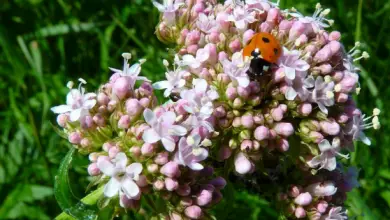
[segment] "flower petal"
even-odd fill
[[[154,125],[154,124],[156,121],[156,117],[155,113],[151,110],[149,109],[145,109],[143,113],[144,118],[146,122],[150,125]]]
[[[128,198],[132,198],[137,197],[140,192],[140,190],[137,184],[130,178],[124,178],[124,180],[122,182],[122,187],[121,187],[123,191]]]
[[[321,141],[318,145],[319,148],[321,152],[324,152],[329,150],[332,149],[332,146],[328,140],[325,139]]]
[[[141,173],[143,168],[141,163],[134,163],[130,164],[126,169],[126,171],[129,175],[130,174],[134,176],[135,175],[139,175]]]
[[[169,137],[164,137],[166,138],[162,138],[161,140],[164,147],[167,151],[172,152],[175,150],[175,143],[173,139]]]
[[[116,155],[115,160],[116,167],[121,169],[124,170],[127,164],[128,159],[125,153],[121,152],[120,152]]]
[[[288,87],[286,91],[285,96],[287,100],[294,100],[297,95],[297,93],[292,87]]]
[[[107,197],[113,197],[117,195],[120,189],[121,185],[121,183],[115,178],[111,178],[109,182],[105,185],[104,190],[104,195]]]
[[[161,139],[160,135],[153,129],[152,128],[145,130],[142,136],[142,139],[147,143],[154,143],[160,140]]]
[[[288,79],[293,80],[295,79],[295,69],[290,67],[285,66],[284,69],[285,74]]]
[[[57,114],[60,114],[72,111],[72,108],[70,106],[66,105],[59,105],[61,106],[56,106],[51,108],[51,112],[52,111]]]
[[[154,89],[160,90],[161,89],[165,89],[169,87],[170,85],[171,84],[167,81],[160,81],[158,82],[157,82],[152,85]]]
[[[70,121],[74,122],[75,121],[76,121],[80,118],[82,110],[82,108],[77,109],[73,110],[72,110],[70,114]]]
[[[193,170],[201,170],[205,167],[201,164],[199,163],[192,163],[188,164],[188,167]]]
[[[187,129],[185,127],[178,125],[174,125],[169,129],[169,133],[170,135],[179,136],[183,136],[187,133]]]
[[[113,176],[115,171],[115,167],[114,166],[110,161],[106,160],[98,160],[97,162],[97,166],[101,171],[101,172],[107,176]]]

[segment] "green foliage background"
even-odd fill
[[[106,81],[110,74],[108,67],[121,67],[122,63],[121,53],[128,51],[134,55],[134,59],[145,58],[149,61],[143,65],[143,74],[153,80],[162,79],[164,71],[161,60],[167,57],[167,51],[154,35],[154,28],[158,21],[159,14],[149,0],[110,1],[106,0],[79,0],[75,1],[55,0],[0,0],[0,7],[0,190],[0,219],[52,219],[61,212],[53,195],[54,178],[60,163],[71,145],[56,134],[51,124],[55,124],[55,115],[48,111],[50,107],[64,102],[67,91],[66,82],[82,77],[88,80],[88,89],[93,90],[102,82]],[[362,92],[356,99],[364,112],[370,113],[374,107],[379,107],[382,111],[381,119],[382,127],[380,131],[368,133],[374,143],[369,147],[357,143],[356,153],[352,153],[352,164],[361,168],[360,179],[361,187],[348,195],[348,203],[350,214],[358,219],[390,219],[390,172],[389,161],[390,155],[389,116],[390,80],[389,74],[390,60],[390,2],[385,0],[323,0],[321,4],[332,9],[330,16],[335,20],[334,28],[342,32],[342,42],[350,49],[356,40],[361,41],[364,49],[371,55],[370,59],[362,62],[361,84]],[[219,219],[271,219],[277,215],[266,202],[242,189],[233,194],[226,195],[227,199],[215,211]],[[73,192],[76,197],[84,197],[87,183],[86,172],[87,161],[81,157],[74,160],[70,178],[74,185]],[[312,13],[316,0],[281,0],[281,7],[294,7],[306,13]]]

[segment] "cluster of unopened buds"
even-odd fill
[[[313,16],[304,16],[294,9],[280,10],[278,4],[263,0],[227,1],[223,4],[204,0],[164,0],[164,4],[153,2],[162,15],[156,31],[159,40],[169,44],[175,44],[176,53],[171,62],[163,61],[166,67],[165,80],[153,84],[145,77],[139,76],[144,59],[130,66],[131,54],[125,52],[123,70],[109,68],[114,72],[109,81],[101,86],[96,93],[86,93],[83,85],[87,83],[82,78],[76,90],[70,82],[65,105],[53,107],[52,111],[59,114],[56,122],[64,129],[69,141],[83,154],[89,154],[88,172],[93,178],[93,184],[104,187],[104,198],[117,202],[117,206],[127,210],[138,210],[143,207],[140,201],[143,196],[150,204],[152,196],[165,199],[165,207],[155,214],[166,219],[211,219],[209,210],[222,199],[222,190],[232,175],[244,179],[248,176],[257,176],[259,180],[275,175],[278,182],[277,186],[271,184],[259,194],[266,193],[277,195],[278,207],[287,218],[329,219],[347,219],[346,210],[343,205],[347,192],[358,185],[356,168],[343,168],[338,159],[348,158],[348,152],[353,150],[353,141],[361,141],[370,146],[370,141],[364,134],[364,129],[380,127],[378,109],[374,109],[372,116],[366,117],[356,106],[352,98],[353,93],[359,94],[358,71],[353,62],[369,57],[367,53],[358,51],[359,43],[347,53],[340,42],[341,34],[336,31],[329,32],[324,29],[332,25],[333,21],[326,18],[330,11],[317,4]],[[251,57],[244,57],[242,50],[257,32],[271,33],[283,48],[280,58],[261,74],[257,76],[250,76]],[[172,98],[166,104],[158,104],[154,89],[164,90],[164,96]]]

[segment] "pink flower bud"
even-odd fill
[[[279,9],[275,8],[271,8],[268,12],[267,16],[266,21],[267,22],[274,24],[278,23],[278,20],[280,16],[280,12]]]
[[[340,42],[336,41],[331,41],[330,43],[329,41],[329,46],[332,54],[334,55],[340,52],[341,47],[342,47]]]
[[[100,174],[100,172],[99,168],[98,168],[96,163],[91,163],[88,167],[88,174],[92,176],[96,176]]]
[[[104,93],[100,92],[97,96],[97,103],[100,105],[107,105],[110,100],[108,96]]]
[[[214,111],[214,115],[218,118],[222,118],[226,116],[226,111],[224,107],[222,106],[217,107]]]
[[[314,62],[319,63],[321,63],[327,61],[331,58],[332,54],[332,53],[331,49],[329,45],[327,45],[325,46],[315,54],[314,58]]]
[[[241,98],[235,98],[233,102],[233,107],[234,109],[238,109],[242,107],[244,104]]]
[[[312,200],[312,197],[310,193],[306,192],[307,193],[302,193],[297,197],[295,198],[294,203],[301,206],[305,206],[310,204]]]
[[[210,52],[209,53],[208,63],[212,65],[216,64],[218,60],[217,49],[215,44],[209,43],[203,48],[205,49]]]
[[[89,115],[85,116],[85,117],[80,119],[80,123],[82,128],[85,129],[89,129],[94,127],[94,123],[93,118]]]
[[[242,126],[249,129],[253,127],[254,125],[254,123],[253,116],[248,114],[249,115],[243,115],[241,118],[241,122]]]
[[[196,44],[191,45],[187,46],[187,52],[190,54],[195,55],[199,48],[200,47]]]
[[[182,197],[180,201],[180,205],[184,207],[187,207],[192,205],[193,203],[193,199],[190,197]]]
[[[136,128],[136,130],[135,134],[137,138],[137,139],[141,139],[144,131],[146,131],[144,130],[151,128],[146,124],[142,124]]]
[[[150,164],[147,166],[147,170],[151,173],[156,173],[158,170],[158,165],[156,164]]]
[[[279,139],[276,141],[276,145],[279,151],[284,152],[288,151],[289,147],[289,142],[285,139]]]
[[[299,219],[301,218],[305,218],[306,216],[306,211],[301,207],[297,207],[295,211],[295,216]]]
[[[233,119],[232,126],[236,128],[237,128],[241,126],[242,125],[241,122],[241,118],[240,117],[236,117]]]
[[[220,149],[218,153],[218,158],[216,158],[220,161],[222,161],[227,159],[231,156],[232,152],[231,148],[227,147],[224,147],[220,148]]]
[[[238,153],[234,159],[234,163],[236,172],[243,175],[248,173],[252,170],[252,166],[253,166],[249,160],[248,160],[244,154],[240,152],[241,153]]]
[[[114,95],[115,95],[120,99],[124,99],[128,94],[130,90],[130,84],[128,79],[125,78],[127,77],[121,77],[114,81],[112,90]]]
[[[177,181],[173,179],[169,178],[165,178],[165,186],[168,191],[175,191],[178,187],[179,186]]]
[[[275,130],[277,134],[282,136],[287,137],[293,134],[294,133],[294,129],[291,123],[279,122],[281,123],[277,123],[273,129]]]
[[[226,95],[229,100],[234,100],[237,96],[237,89],[234,87],[228,87],[226,91]]]
[[[328,37],[330,41],[338,41],[340,40],[341,36],[340,32],[336,31],[332,31],[329,35],[329,37]]]
[[[241,44],[239,40],[240,39],[236,39],[232,41],[229,44],[229,48],[232,53],[239,52],[241,49]]]
[[[205,9],[204,4],[201,2],[196,3],[193,7],[192,10],[198,14],[203,12]]]
[[[305,32],[305,29],[306,27],[302,22],[298,21],[294,21],[291,28],[289,32],[289,39],[290,41],[294,41],[296,39]]]
[[[158,153],[155,158],[154,161],[155,163],[159,165],[163,165],[167,163],[169,159],[169,156],[168,152],[160,152],[162,153]]]
[[[246,99],[250,96],[251,90],[249,86],[247,87],[238,87],[237,91],[238,91],[239,96],[245,99]]]
[[[196,201],[197,205],[201,206],[205,206],[209,204],[212,200],[212,194],[213,192],[209,190],[205,189],[202,189],[198,194],[196,198]]]
[[[229,30],[230,26],[230,22],[228,21],[226,20],[228,20],[228,16],[229,16],[227,13],[221,12],[217,14],[216,19],[218,26],[219,30],[223,32],[227,32]]]
[[[132,209],[136,210],[139,209],[140,205],[140,201],[135,199],[129,199],[126,195],[122,195],[120,198],[121,202],[121,206],[124,208],[128,209]]]
[[[349,119],[348,115],[347,115],[343,113],[344,114],[339,115],[337,118],[337,122],[341,124],[342,124],[346,123]]]
[[[340,126],[334,119],[330,119],[327,121],[321,121],[320,124],[321,130],[325,133],[329,135],[335,135],[339,134],[340,130]]]
[[[309,135],[310,139],[312,139],[313,142],[318,144],[319,143],[324,139],[323,135],[321,133],[314,131],[310,131]]]
[[[296,186],[292,185],[294,186],[291,186],[288,193],[290,197],[294,197],[294,198],[298,196],[298,194],[299,196],[302,190],[300,187]]]
[[[131,121],[129,116],[128,115],[124,115],[122,116],[121,116],[118,122],[118,128],[124,129],[129,128]]]
[[[298,110],[299,114],[300,114],[304,116],[308,116],[312,111],[312,105],[309,103],[303,103],[298,106]]]
[[[341,103],[346,103],[344,102],[348,101],[349,96],[347,95],[349,94],[341,93],[336,93],[335,100],[336,98],[336,102]]]
[[[275,122],[276,121],[281,121],[283,119],[283,115],[284,113],[282,109],[278,107],[271,110],[271,115]]]
[[[199,206],[193,205],[194,206],[190,206],[185,209],[184,212],[186,216],[192,219],[201,219],[202,215],[202,210]]]
[[[188,46],[192,45],[197,44],[200,39],[201,33],[197,30],[194,30],[190,31],[187,35],[185,43],[187,47]]]
[[[91,153],[90,153],[88,157],[91,162],[96,162],[98,157],[99,157],[99,154],[95,152]]]
[[[140,187],[146,187],[148,184],[146,176],[142,175],[141,174],[136,182],[136,184]]]
[[[143,82],[139,88],[138,89],[138,90],[142,97],[143,96],[151,96],[153,93],[153,88],[150,82]]]
[[[255,33],[253,30],[250,29],[246,30],[243,34],[243,45],[246,45],[247,44],[249,40],[251,40],[253,36]]]
[[[260,28],[261,32],[263,32],[270,33],[273,27],[270,23],[266,22],[264,22],[260,24]]]
[[[323,214],[324,213],[325,213],[328,207],[328,203],[325,201],[323,200],[319,202],[316,207],[317,211]]]
[[[68,138],[68,141],[73,144],[79,144],[82,138],[81,139],[81,134],[78,132],[74,132],[70,133],[70,134]]]
[[[104,127],[106,123],[105,120],[105,118],[100,114],[95,114],[97,115],[93,116],[93,120],[95,123],[96,124],[101,127]]]
[[[263,126],[260,126],[256,128],[254,132],[254,136],[256,140],[261,141],[267,139],[268,139],[269,135],[269,129],[267,127]]]
[[[355,89],[356,85],[358,81],[358,77],[357,75],[352,73],[346,72],[344,75],[343,79],[340,81],[338,85],[340,85],[340,92],[347,93],[348,93]]]
[[[282,20],[279,25],[279,32],[281,31],[286,33],[289,32],[293,24],[293,21],[287,20]]]
[[[144,143],[141,148],[141,151],[142,155],[147,156],[152,156],[154,153],[155,148],[154,145],[148,143]]]
[[[57,124],[62,127],[64,128],[69,120],[69,116],[65,114],[59,114],[57,117]]]
[[[187,185],[181,185],[181,187],[180,185],[176,191],[177,194],[181,196],[186,196],[190,195],[191,191],[191,188]]]
[[[165,185],[164,181],[160,180],[158,180],[153,183],[153,188],[158,191],[163,190],[165,186]]]
[[[218,60],[221,61],[222,61],[228,58],[228,54],[227,56],[226,52],[222,51],[218,53]]]
[[[180,173],[178,164],[172,161],[170,162],[169,162],[162,167],[161,166],[160,172],[166,176],[172,178],[173,178],[179,175]]]
[[[241,143],[240,147],[241,151],[248,151],[252,150],[252,141],[250,140],[243,140]]]
[[[176,106],[175,104],[174,108],[177,114],[182,115],[186,114],[187,112],[184,107],[184,106],[188,105],[188,102],[187,101],[183,99],[179,99],[176,103]]]
[[[148,98],[144,97],[145,98],[141,98],[139,101],[139,104],[144,108],[148,108],[151,102],[152,101]]]
[[[220,33],[218,32],[212,31],[214,32],[212,32],[208,35],[208,39],[210,43],[212,43],[216,44],[220,41],[219,37]]]
[[[115,158],[116,156],[119,152],[120,151],[118,147],[114,146],[115,147],[110,148],[108,152],[110,158]]]

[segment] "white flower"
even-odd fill
[[[174,125],[176,118],[176,113],[168,111],[163,113],[158,117],[153,111],[149,109],[145,109],[143,114],[146,122],[150,125],[149,129],[145,130],[142,137],[145,142],[150,143],[155,143],[161,140],[162,143],[165,149],[170,152],[174,151],[176,143],[175,144],[174,136],[183,136],[187,133],[187,129],[185,127],[178,125]]]
[[[66,105],[62,105],[53,107],[50,110],[57,114],[69,113],[70,115],[70,120],[74,122],[87,115],[89,115],[89,110],[91,109],[95,106],[96,102],[96,94],[94,93],[89,93],[85,94],[85,90],[82,86],[82,84],[86,84],[85,80],[81,79],[79,79],[80,83],[78,89],[71,89],[66,98]],[[67,83],[70,85],[72,84]]]
[[[311,168],[315,168],[319,166],[320,165],[319,169],[323,168],[328,170],[331,171],[335,169],[337,164],[335,156],[338,155],[345,158],[348,158],[348,156],[343,154],[339,153],[340,147],[340,139],[336,137],[336,138],[333,139],[332,144],[327,140],[325,139],[321,141],[318,145],[319,148],[321,152],[321,154],[313,158],[308,162],[307,163]]]
[[[313,15],[314,16],[305,16],[298,12],[294,9],[293,11],[288,14],[296,18],[303,23],[309,24],[311,25],[314,32],[316,33],[320,30],[329,27],[333,24],[333,20],[326,19],[325,16],[329,15],[330,9],[323,9],[320,4],[317,4],[316,9],[316,10]]]
[[[184,3],[177,0],[163,0],[163,4],[160,3],[156,1],[153,1],[153,5],[161,12],[164,13],[164,19],[168,25],[174,25],[175,23],[176,14],[175,13],[180,7],[180,6],[184,5]]]
[[[206,14],[202,13],[200,13],[196,22],[197,27],[203,32],[208,33],[209,33],[217,28],[217,24],[214,15],[211,15],[207,16]]]
[[[119,152],[116,156],[112,161],[110,161],[104,158],[100,160],[98,158],[97,166],[105,176],[111,177],[108,183],[104,187],[104,196],[111,198],[118,195],[118,193],[120,197],[124,195],[130,199],[135,199],[139,198],[140,190],[137,184],[135,183],[138,179],[142,171],[142,165],[139,163],[133,163],[126,167],[128,159],[124,152]]]
[[[201,137],[198,135],[193,135],[195,136],[190,136],[186,138],[182,137],[179,142],[179,149],[175,156],[175,158],[178,162],[180,164],[184,166],[188,166],[190,169],[195,170],[202,170],[204,166],[199,163],[199,162],[205,160],[208,156],[208,151],[204,148],[202,148]]]
[[[247,29],[247,25],[256,21],[255,16],[255,12],[248,12],[245,8],[240,6],[236,6],[233,11],[232,15],[229,15],[227,19],[227,21],[235,22],[234,23],[237,29],[241,31],[245,31]]]
[[[191,114],[185,122],[185,124],[193,129],[197,128],[201,126],[205,127],[210,131],[214,131],[213,127],[207,120],[213,112],[213,101],[219,97],[217,92],[212,88],[208,89],[208,85],[206,80],[202,79],[194,79],[193,82],[194,88],[190,90],[183,90],[180,95],[182,99],[187,101],[187,105],[183,106],[186,111]]]
[[[356,140],[361,141],[367,145],[371,145],[371,142],[369,138],[365,135],[363,131],[370,128],[378,129],[380,128],[380,124],[378,116],[380,113],[379,109],[374,109],[373,115],[368,117],[365,117],[365,115],[357,114],[353,115],[353,119],[349,121],[343,130],[345,134],[350,135],[352,136],[353,140]]]
[[[342,207],[332,207],[327,215],[321,217],[320,220],[344,220],[348,219],[347,213],[344,211],[342,211]]]
[[[222,60],[223,70],[224,68],[224,73],[228,75],[233,82],[234,83],[242,87],[246,87],[249,85],[250,81],[247,72],[249,68],[250,63],[244,61],[243,57],[241,52],[237,52],[232,55],[232,59],[231,63],[228,59]]]
[[[124,58],[123,70],[121,70],[109,67],[111,68],[108,68],[114,72],[114,74],[118,74],[123,77],[125,77],[129,80],[130,88],[133,89],[136,81],[139,80],[150,82],[146,77],[140,76],[139,75],[141,71],[141,65],[146,61],[142,59],[138,62],[140,63],[136,63],[131,66],[130,66],[128,62],[131,57],[129,54],[130,53],[125,53],[122,55]]]
[[[315,196],[330,196],[334,195],[337,191],[337,188],[336,188],[334,183],[330,181],[327,181],[323,183],[316,183],[312,184],[305,188],[305,192],[306,191]]]
[[[181,66],[188,66],[194,69],[196,69],[198,68],[210,58],[209,50],[203,48],[198,50],[196,54],[196,57],[190,54],[187,54],[182,57],[182,61],[180,61],[177,63]]]
[[[173,92],[179,92],[181,88],[183,88],[184,87],[186,82],[182,77],[185,72],[179,68],[174,68],[174,70],[173,71],[167,70],[167,72],[165,74],[167,80],[162,81],[154,83],[153,86],[154,88],[159,90],[161,89],[165,89],[164,94],[165,97],[167,97]]]
[[[328,109],[326,108],[334,105],[334,86],[335,86],[333,81],[330,81],[324,80],[322,76],[318,76],[315,81],[313,90],[310,97],[309,96],[309,101],[313,102],[318,104],[318,106],[323,113],[328,114]]]

